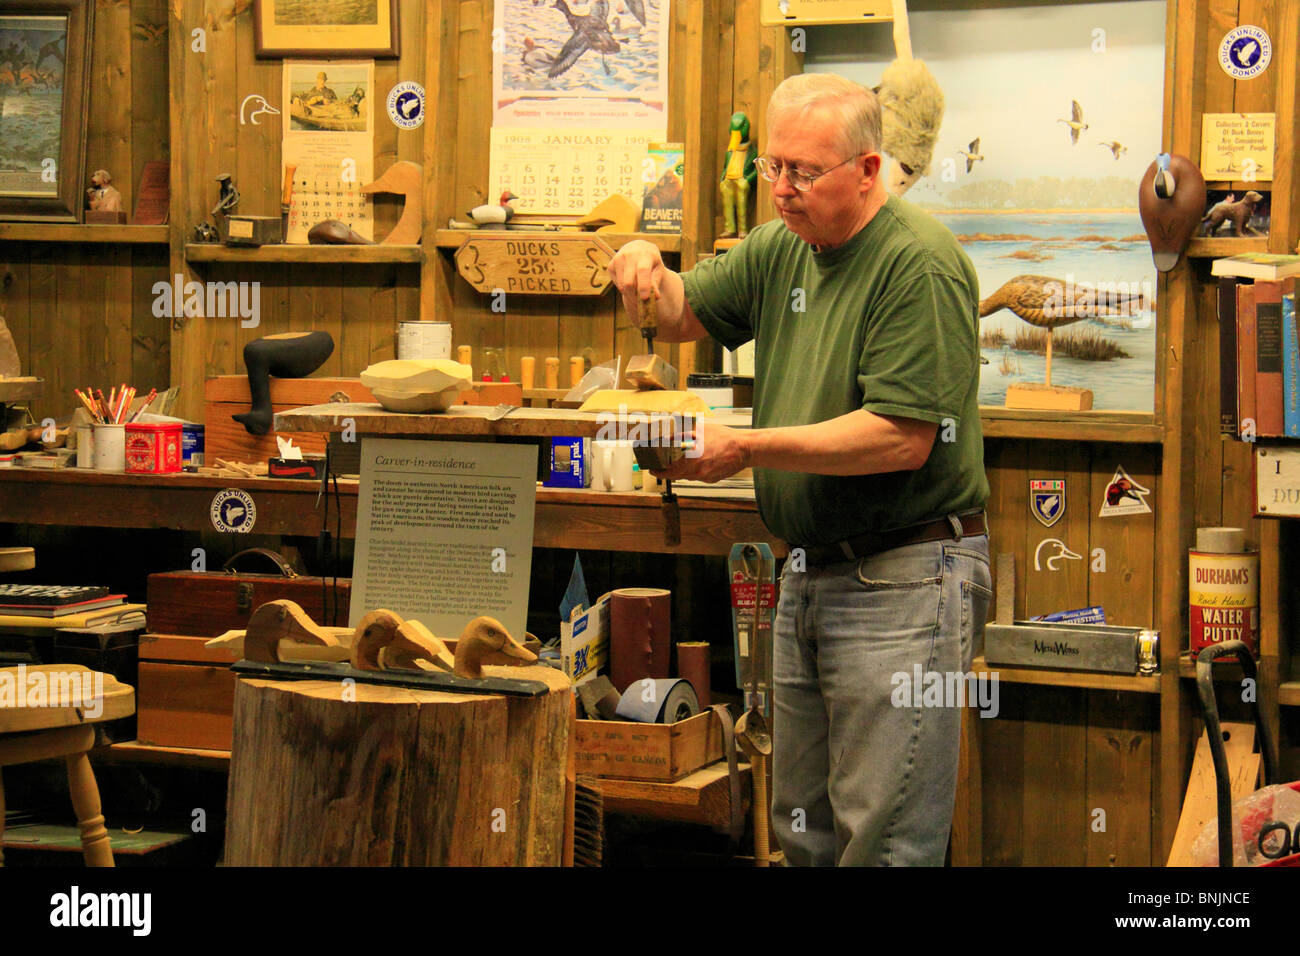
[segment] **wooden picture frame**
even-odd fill
[[[374,4],[376,22],[360,24],[331,23],[319,18],[328,17],[331,4],[313,0],[254,0],[253,11],[256,56],[262,58],[397,59],[400,54],[398,0],[362,0]],[[277,14],[298,22],[276,22]],[[331,0],[336,6],[341,0]]]
[[[22,110],[0,109],[0,220],[60,223],[81,223],[84,205],[85,155],[93,15],[93,0],[0,0],[0,107],[9,98],[21,100]]]

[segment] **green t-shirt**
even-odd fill
[[[756,493],[761,516],[772,533],[795,545],[827,544],[868,532],[889,530],[983,506],[988,496],[978,404],[979,356],[977,341],[978,278],[970,261],[949,230],[916,207],[892,196],[862,230],[842,246],[819,253],[776,220],[758,227],[739,245],[683,275],[688,303],[706,330],[730,349],[755,340],[754,428],[816,424],[859,409],[938,424],[931,456],[919,470],[857,476],[826,476],[756,467]]]

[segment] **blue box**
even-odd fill
[[[583,438],[551,438],[551,447],[549,472],[542,484],[547,487],[568,488],[582,488],[590,485],[590,471],[588,441]]]

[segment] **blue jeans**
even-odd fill
[[[908,545],[862,559],[793,571],[786,562],[774,632],[773,825],[789,865],[943,865],[954,806],[962,712],[959,706],[921,706],[921,697],[898,691],[918,673],[967,673],[981,641],[992,588],[986,535]]]

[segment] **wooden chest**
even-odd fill
[[[246,627],[251,612],[265,602],[284,598],[297,602],[317,623],[325,623],[324,596],[329,593],[330,609],[334,610],[333,579],[302,576],[290,579],[279,575],[213,572],[168,572],[148,576],[148,631],[140,639],[137,697],[137,739],[146,744],[200,749],[231,750],[235,675],[228,668],[235,658],[229,651],[205,648],[206,641],[227,631]],[[351,579],[338,579],[338,622],[347,623]]]
[[[260,462],[279,454],[274,429],[263,436],[250,435],[242,424],[232,420],[232,415],[249,411],[251,399],[247,378],[241,374],[208,379],[205,385],[205,464],[215,464],[215,458],[247,462]],[[368,403],[377,401],[371,392],[357,378],[327,378],[281,379],[271,378],[270,391],[273,411],[278,413],[303,406],[327,403],[338,392],[346,394],[350,402]],[[294,433],[288,436],[306,452],[324,452],[326,441],[325,433]]]

